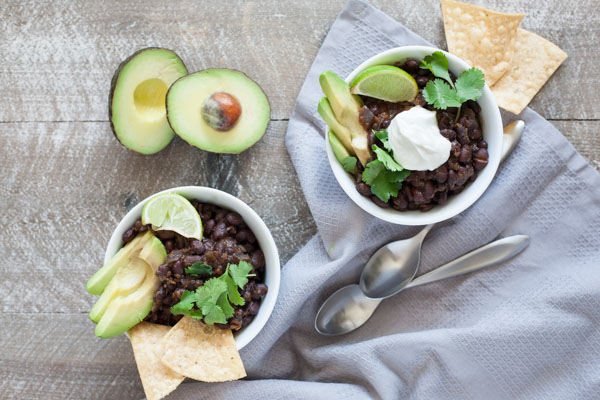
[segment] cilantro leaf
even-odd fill
[[[204,315],[204,322],[208,325],[212,325],[215,323],[227,324],[227,320],[223,311],[218,305],[210,303],[212,304],[207,304],[201,308]]]
[[[227,284],[221,280],[217,278],[213,278],[206,281],[203,286],[197,287],[195,296],[198,308],[202,308],[204,304],[209,303],[215,304],[221,294],[227,292]]]
[[[170,312],[174,315],[189,315],[191,310],[194,306],[195,298],[195,293],[192,291],[185,290],[182,295],[181,300],[170,308]]]
[[[240,305],[240,306],[245,304],[245,300],[244,299],[240,294],[238,290],[238,288],[234,281],[230,278],[232,277],[227,276],[226,278],[228,299],[232,304],[236,305]]]
[[[250,272],[253,268],[251,264],[245,261],[240,261],[237,265],[233,264],[228,264],[228,270],[229,274],[233,280],[242,290],[248,282],[248,277],[257,276],[254,274],[250,274]]]
[[[469,100],[478,100],[482,95],[482,89],[485,83],[483,72],[479,69],[471,68],[471,69],[464,71],[457,79],[455,83],[455,87],[458,94],[458,97],[461,102],[465,102]]]
[[[354,173],[356,172],[356,168],[357,158],[352,156],[348,157],[347,157],[342,160],[342,165],[345,171],[350,173]]]
[[[367,164],[367,165],[363,174],[363,181],[371,186],[371,192],[381,200],[385,202],[389,201],[390,197],[394,197],[398,195],[398,191],[402,186],[402,181],[410,174],[410,170],[395,171],[391,171],[385,168],[385,164],[381,160],[377,159]]]
[[[437,78],[436,80],[428,82],[422,93],[426,101],[430,104],[439,109],[444,110],[450,107],[458,107],[462,104],[455,89],[451,88],[447,83]]]
[[[454,85],[449,75],[448,68],[448,61],[446,57],[442,52],[437,51],[427,56],[421,61],[420,67],[423,69],[428,69],[432,72],[434,76],[446,80],[451,86],[455,86]]]
[[[388,134],[387,130],[383,129],[384,130],[377,131],[373,130],[374,135],[381,141],[384,147],[388,152],[392,152],[393,151],[390,144],[389,143]]]
[[[185,269],[185,274],[188,275],[196,276],[203,275],[208,275],[212,274],[212,267],[208,265],[201,262],[196,262],[190,266]]]
[[[231,305],[227,298],[227,293],[223,293],[219,298],[216,303],[222,310],[225,316],[225,318],[231,318],[234,314],[234,309]]]
[[[397,162],[395,160],[390,154],[376,145],[373,145],[372,148],[376,155],[378,160],[379,160],[384,164],[385,168],[391,171],[402,171],[404,168]]]

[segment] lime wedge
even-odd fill
[[[418,93],[418,87],[414,78],[409,74],[403,70],[397,67],[386,65],[376,65],[363,70],[351,83],[351,93],[359,95],[363,95],[383,100],[392,102],[413,101]]]
[[[173,193],[167,193],[158,195],[150,199],[144,206],[142,210],[142,224],[152,224],[154,230],[168,230],[176,232],[185,237],[201,240],[203,231],[201,219],[197,211],[194,207],[187,199],[180,195]]]

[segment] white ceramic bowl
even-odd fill
[[[335,157],[328,140],[325,140],[329,162],[337,180],[345,192],[357,205],[370,214],[387,222],[404,225],[425,225],[442,221],[452,218],[469,207],[483,194],[490,184],[497,170],[500,161],[502,149],[503,128],[500,112],[490,88],[486,84],[483,90],[483,96],[477,101],[481,108],[480,117],[483,137],[487,141],[489,157],[487,166],[479,172],[476,180],[468,184],[462,192],[448,197],[448,201],[443,205],[436,205],[431,210],[424,212],[418,210],[406,211],[398,211],[392,208],[381,208],[374,204],[370,199],[359,194],[355,188],[354,180],[342,167]],[[390,65],[410,59],[422,59],[436,51],[442,51],[447,57],[449,64],[449,70],[456,76],[470,68],[468,64],[455,56],[439,49],[425,46],[406,46],[388,50],[368,59],[357,67],[345,80],[349,83],[365,68],[376,65]]]
[[[258,313],[249,325],[243,327],[240,331],[235,333],[236,346],[240,350],[256,337],[266,323],[274,308],[278,294],[280,283],[280,263],[276,245],[267,226],[254,210],[237,198],[225,192],[211,188],[195,186],[186,186],[169,189],[158,193],[175,192],[189,199],[220,206],[239,213],[256,237],[265,256],[266,265],[265,270],[265,282],[268,287],[268,292],[262,300]],[[140,202],[125,215],[111,236],[105,255],[104,262],[108,261],[123,245],[122,238],[123,233],[141,218],[141,212],[144,204],[155,194]]]

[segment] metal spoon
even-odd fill
[[[339,289],[326,300],[317,313],[315,321],[315,330],[324,335],[331,336],[344,334],[352,331],[363,325],[370,317],[383,299],[375,299],[365,296],[358,284],[352,284]],[[405,289],[461,275],[494,265],[509,259],[516,255],[526,248],[529,243],[529,237],[524,235],[515,235],[495,241],[462,256],[411,281],[406,282],[396,293]]]

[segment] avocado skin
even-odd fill
[[[272,110],[270,101],[263,88],[255,81],[242,71],[236,69],[226,68],[218,68],[221,69],[237,72],[243,75],[247,78],[253,81],[260,89],[264,95],[266,99],[269,109]],[[204,70],[200,70],[195,72],[179,78],[170,85],[165,96],[168,98],[171,90],[175,85],[178,81],[188,76]],[[166,110],[167,120],[170,127],[175,132],[176,136],[179,136],[173,126],[169,117],[169,109],[168,102],[165,102]],[[244,151],[248,149],[258,142],[258,139],[253,145],[243,150],[238,152],[224,153],[215,153],[218,154],[239,154]],[[189,143],[184,138],[183,140],[191,146],[196,147],[193,143]],[[265,131],[265,134],[268,129],[268,125]]]
[[[334,114],[330,104],[327,97],[322,97],[318,104],[318,112],[329,127],[332,130],[336,137],[351,155],[354,155],[354,150],[352,147],[352,137],[350,131],[346,127],[339,123]]]
[[[332,130],[328,130],[328,139],[331,146],[333,152],[337,160],[342,164],[344,159],[351,156],[351,155],[339,139]]]
[[[130,62],[134,58],[140,54],[146,51],[151,50],[163,50],[171,52],[175,54],[179,58],[187,71],[187,67],[181,58],[172,50],[164,48],[158,47],[148,47],[139,50],[135,52],[120,63],[113,75],[111,79],[111,84],[108,99],[108,111],[109,119],[111,130],[113,134],[119,143],[129,150],[132,150],[124,146],[121,142],[118,137],[116,133],[115,128],[112,121],[112,106],[114,94],[120,73],[124,66]]]

